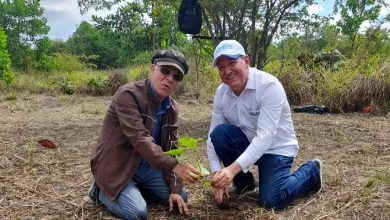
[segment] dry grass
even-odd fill
[[[23,97],[13,100],[0,102],[0,219],[116,219],[101,206],[97,206],[86,198],[86,192],[90,184],[91,177],[89,165],[89,158],[103,120],[105,110],[109,102],[109,97],[55,97],[39,95]],[[265,210],[256,206],[256,197],[242,198],[232,198],[219,209],[214,205],[209,189],[204,189],[200,183],[189,188],[191,215],[183,218],[175,212],[169,212],[167,208],[157,205],[150,205],[149,219],[325,219],[390,219],[390,118],[359,114],[318,115],[302,114],[293,114],[294,122],[300,144],[300,150],[295,162],[297,166],[310,158],[318,157],[324,161],[324,189],[319,195],[298,199],[284,211]],[[205,138],[208,130],[211,104],[181,101],[181,117],[182,134]],[[53,150],[41,147],[36,141],[43,138],[51,139],[58,147]],[[92,111],[80,111],[84,103],[93,103],[100,106],[102,113],[97,114]],[[205,146],[202,142],[202,157],[205,163]],[[32,163],[30,168],[29,163],[30,153],[32,157]],[[28,148],[28,142],[32,142],[32,150]]]

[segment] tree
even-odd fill
[[[48,33],[49,29],[46,18],[43,17],[43,8],[40,7],[40,0],[4,0],[0,2],[0,25],[5,31],[5,32],[8,37],[7,44],[7,48],[11,56],[12,65],[17,68],[27,70],[30,68],[33,62],[33,55],[31,47],[36,46],[36,43],[44,36]]]
[[[345,1],[341,0],[337,0],[335,6],[341,8],[341,19],[336,23],[341,29],[342,33],[348,35],[351,41],[351,47],[353,52],[355,45],[356,37],[360,28],[361,24],[365,21],[374,21],[378,18],[380,10],[382,5],[381,1],[371,0],[347,0]]]
[[[117,59],[117,63],[121,66],[128,64],[140,54],[146,51],[152,51],[156,49],[170,47],[174,45],[179,46],[188,43],[186,36],[178,31],[177,18],[177,6],[174,0],[167,1],[157,0],[139,0],[121,4],[114,13],[104,17],[93,16],[93,19],[96,24],[95,26],[97,30],[106,33],[111,33],[111,41],[116,41],[118,48],[116,55]],[[99,10],[106,7],[110,7],[115,4],[126,1],[99,1],[79,0],[80,10],[84,12],[92,8]]]
[[[101,36],[99,32],[91,25],[87,22],[83,20],[72,35],[67,41],[68,47],[71,53],[75,55],[82,55],[88,57],[96,57],[96,59],[91,61],[94,64],[99,68],[103,68],[107,66],[107,63],[104,63],[101,59],[104,55],[104,41]]]
[[[64,40],[54,39],[56,40],[51,40],[51,46],[48,51],[49,55],[53,55],[55,53],[69,53],[69,50],[66,42],[62,41]]]
[[[256,66],[261,69],[267,64],[267,50],[270,45],[275,35],[278,31],[282,34],[287,31],[291,25],[298,27],[299,21],[307,14],[306,7],[314,2],[311,0],[268,0],[263,1],[259,0],[245,0],[241,1],[225,0],[217,0],[213,1],[207,0],[201,0],[202,7],[204,8],[204,14],[207,30],[212,38],[215,45],[222,39],[231,38],[238,40],[251,55],[251,65]]]
[[[41,71],[49,72],[50,71],[54,68],[54,64],[52,59],[53,58],[48,55],[49,53],[49,49],[52,47],[51,42],[48,37],[44,37],[36,41],[36,48],[34,52],[35,58],[35,69]]]
[[[312,4],[314,0],[245,0],[241,1],[229,0],[198,0],[201,5],[204,18],[204,25],[201,34],[209,35],[215,47],[221,39],[233,38],[241,42],[246,50],[251,56],[252,66],[257,65],[261,70],[267,62],[267,50],[271,43],[275,34],[279,32],[282,34],[290,29],[293,24],[295,29],[303,17],[307,13],[306,9],[308,5]],[[150,38],[144,46],[153,49],[157,47],[155,44],[163,44],[157,46],[165,46],[164,42],[168,42],[168,46],[174,44],[180,36],[175,34],[178,32],[176,16],[177,18],[178,1],[158,1],[144,0],[142,1],[133,1],[125,6],[118,7],[123,11],[127,7],[127,12],[110,18],[109,27],[116,29],[119,27],[125,27],[124,24],[130,24],[138,19],[136,15],[141,16],[147,15],[153,21],[145,22],[144,16],[141,22],[135,22],[141,24],[141,28]],[[126,1],[122,0],[102,0],[98,1],[90,0],[78,0],[82,12],[92,8],[97,9],[108,8],[114,5]],[[144,10],[143,12],[134,10],[135,8]],[[136,36],[134,30],[131,36]],[[102,25],[105,22],[97,22]],[[105,21],[109,21],[106,17]]]
[[[7,37],[3,29],[0,26],[0,80],[3,80],[7,85],[11,83],[13,80],[13,74],[11,71],[11,61],[6,47],[7,41]]]

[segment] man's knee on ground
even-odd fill
[[[146,206],[144,207],[137,207],[132,209],[128,208],[127,210],[123,210],[125,216],[122,216],[122,218],[127,219],[147,219],[148,211]]]

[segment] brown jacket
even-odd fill
[[[177,105],[175,101],[171,99],[171,105],[162,118],[160,136],[161,146],[154,144],[153,139],[153,128],[156,115],[160,102],[157,96],[152,93],[149,80],[142,80],[121,86],[114,96],[105,116],[102,129],[97,142],[96,147],[92,154],[91,163],[91,169],[95,179],[96,183],[111,201],[115,199],[123,188],[125,187],[134,174],[142,158],[148,162],[152,167],[162,170],[167,181],[171,193],[181,194],[182,186],[182,181],[174,176],[173,169],[178,162],[172,157],[162,152],[176,148],[177,137],[178,133],[178,114]]]

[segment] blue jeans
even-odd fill
[[[146,161],[142,160],[136,172],[127,185],[119,194],[115,200],[111,202],[105,194],[100,189],[99,198],[100,202],[107,207],[107,209],[117,216],[123,219],[147,219],[147,202],[157,202],[166,206],[169,206],[169,198],[170,192],[161,170],[152,168]],[[187,201],[187,194],[183,189],[182,194],[184,201]]]
[[[259,175],[259,191],[258,204],[261,206],[271,208],[282,209],[286,207],[292,200],[298,196],[307,194],[314,189],[320,178],[319,169],[313,161],[309,161],[299,167],[295,172],[291,174],[291,170],[294,158],[278,155],[268,154],[264,154],[256,163],[258,167]],[[221,124],[214,129],[210,135],[215,150],[225,167],[229,166],[231,164],[243,153],[250,143],[244,133],[236,126],[229,124]],[[240,178],[242,172],[233,179],[235,184],[240,184]]]

